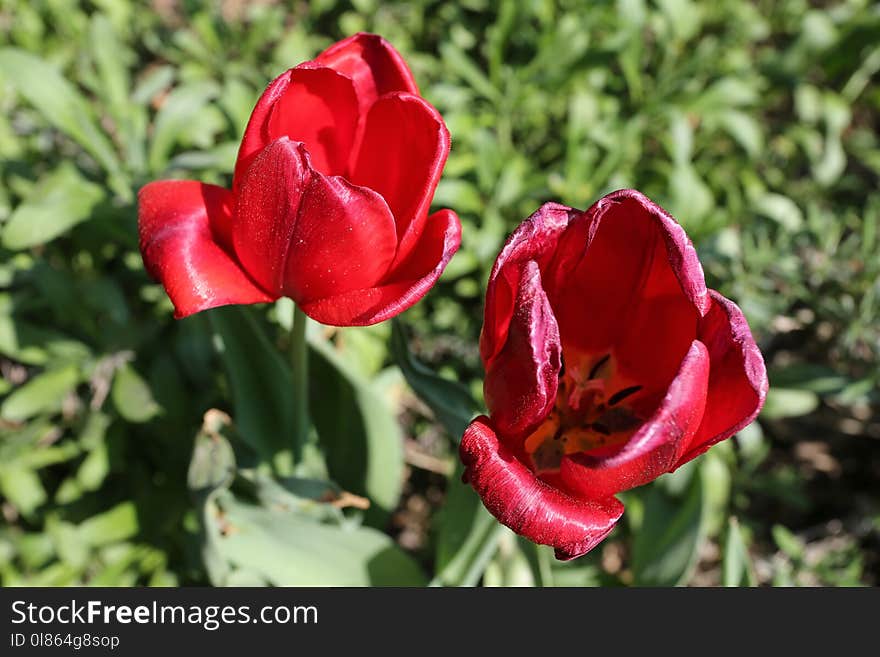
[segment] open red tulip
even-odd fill
[[[312,60],[287,71],[272,81],[255,106],[240,146],[231,190],[195,181],[155,181],[139,192],[140,247],[147,270],[164,285],[179,318],[219,305],[259,303],[289,296],[310,316],[323,323],[342,326],[374,324],[398,314],[417,302],[437,280],[460,244],[460,222],[450,209],[427,214],[451,145],[448,131],[438,111],[421,97],[405,61],[389,43],[377,35],[358,34],[336,44]]]
[[[742,313],[734,303],[706,287],[700,262],[688,236],[670,215],[636,190],[622,190],[605,196],[585,212],[552,203],[544,205],[515,231],[497,258],[488,283],[480,350],[486,373],[484,388],[489,414],[473,421],[464,434],[460,451],[467,480],[500,522],[535,542],[553,546],[559,559],[570,559],[585,554],[609,534],[624,510],[615,494],[646,483],[692,459],[753,421],[763,404],[768,386],[764,362]]]

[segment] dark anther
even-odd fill
[[[562,435],[563,429],[560,427],[555,433],[553,436],[553,440],[555,441],[560,439]]]
[[[602,367],[607,363],[610,358],[610,354],[607,354],[599,360],[592,368],[589,373],[588,379],[595,379]]]
[[[610,430],[604,425],[600,423],[596,422],[591,425],[593,430],[597,432],[604,435],[610,435]]]
[[[560,379],[564,376],[566,367],[565,366],[565,362],[564,358],[560,355],[560,369],[558,375]]]
[[[636,393],[642,389],[642,385],[637,385],[625,388],[612,395],[608,400],[608,405],[612,407],[624,399]]]

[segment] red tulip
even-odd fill
[[[438,111],[421,97],[408,67],[396,50],[378,35],[358,34],[329,48],[316,58],[283,73],[268,86],[256,105],[241,142],[231,190],[195,181],[160,181],[146,185],[139,193],[140,246],[147,270],[164,285],[179,318],[219,305],[259,303],[289,296],[312,318],[333,325],[368,325],[388,319],[416,303],[436,281],[460,244],[460,222],[451,210],[427,213],[450,147],[449,133]]]
[[[707,287],[694,246],[673,218],[638,191],[624,190],[607,195],[585,212],[548,202],[517,229],[499,255],[489,279],[480,348],[486,374],[484,389],[490,417],[480,416],[467,428],[460,446],[466,477],[488,508],[502,523],[533,541],[553,546],[559,559],[571,559],[587,553],[611,531],[624,510],[614,494],[645,484],[689,461],[750,423],[763,405],[768,385],[764,362],[742,313],[734,303]]]

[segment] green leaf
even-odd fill
[[[146,105],[164,90],[169,87],[173,83],[175,75],[174,67],[167,65],[157,65],[144,71],[133,91],[131,99],[136,105]]]
[[[19,320],[11,314],[11,308],[6,307],[0,314],[0,353],[28,365],[45,365],[49,358],[47,351],[41,345],[45,343],[45,335],[41,335],[41,331]],[[0,294],[0,300],[9,299],[8,295]],[[0,305],[5,305],[0,301]]]
[[[681,163],[672,168],[669,182],[673,199],[672,203],[676,213],[684,222],[694,222],[708,215],[715,203],[712,192],[690,163]]]
[[[291,399],[292,381],[290,371],[276,348],[269,341],[247,308],[229,306],[212,309],[208,314],[213,328],[220,342],[219,348],[231,389],[234,408],[233,417],[238,435],[268,463],[274,464],[279,471],[286,474],[292,466],[295,447],[292,443],[294,432],[294,422]]]
[[[276,512],[242,503],[227,493],[217,497],[223,515],[216,515],[211,539],[217,546],[218,553],[233,566],[259,575],[275,586],[422,586],[425,578],[416,563],[381,532],[365,527],[326,525],[306,516],[291,512]]]
[[[0,490],[7,499],[25,516],[29,516],[42,504],[47,500],[47,495],[39,477],[34,471],[28,469],[16,467],[0,467]]]
[[[783,525],[775,524],[771,529],[773,538],[780,550],[793,560],[798,561],[803,559],[805,550],[803,541]]]
[[[126,61],[131,54],[127,46],[120,41],[110,21],[101,13],[93,15],[90,26],[89,41],[91,51],[101,82],[101,87],[110,112],[116,121],[122,123],[126,118],[126,112],[133,111],[128,102],[129,91],[131,83]]]
[[[486,568],[483,580],[483,585],[489,587],[532,587],[536,586],[535,576],[529,561],[521,549],[516,536],[513,532],[506,530],[501,534],[497,552]]]
[[[803,214],[795,202],[791,199],[780,194],[772,193],[767,193],[757,199],[755,203],[755,208],[758,213],[775,221],[789,231],[794,232],[798,231],[804,223]]]
[[[749,553],[737,519],[731,515],[728,522],[727,535],[724,548],[722,571],[722,582],[724,586],[729,587],[756,586],[757,582]]]
[[[781,367],[771,367],[768,373],[774,387],[806,390],[822,394],[827,394],[840,392],[852,381],[829,367],[818,364],[805,363],[794,363]]]
[[[202,426],[196,437],[194,447],[187,474],[187,484],[194,497],[199,508],[201,548],[202,561],[209,578],[213,582],[222,582],[228,578],[230,571],[229,566],[218,552],[217,545],[210,538],[217,533],[213,523],[216,512],[216,506],[214,500],[232,484],[236,476],[236,464],[234,451],[223,433],[231,428],[231,417],[216,409],[210,409],[204,414]]]
[[[388,356],[388,345],[391,326],[389,322],[366,327],[338,327],[334,334],[336,349],[349,365],[357,370],[364,378],[371,378],[379,375],[385,366]]]
[[[657,0],[658,6],[666,16],[674,35],[682,41],[686,41],[692,37],[699,31],[703,12],[703,8],[690,0]]]
[[[341,499],[343,494],[339,486],[332,482],[323,480],[298,477],[285,477],[278,480],[257,472],[242,472],[243,476],[255,485],[257,498],[263,508],[289,510],[321,520],[340,522],[345,518],[340,509],[330,503]]]
[[[720,445],[703,457],[699,465],[704,484],[705,508],[705,527],[706,535],[715,538],[723,528],[731,495],[731,475],[729,467],[718,455]]]
[[[484,207],[484,201],[477,187],[468,181],[443,178],[439,183],[434,198],[434,203],[440,206],[454,207],[458,212],[467,213],[474,213],[481,212]]]
[[[685,167],[690,165],[692,157],[694,138],[693,128],[687,116],[680,111],[676,110],[670,113],[670,148],[673,161],[677,167]]]
[[[611,576],[604,573],[601,564],[601,550],[597,550],[590,554],[575,560],[564,562],[557,561],[552,554],[552,549],[544,546],[536,546],[536,552],[544,550],[547,558],[550,562],[550,570],[551,582],[547,583],[547,578],[542,577],[542,586],[567,587],[598,587],[610,581],[615,583]],[[547,550],[551,551],[547,555]]]
[[[92,155],[110,175],[114,191],[127,201],[131,199],[131,191],[122,171],[120,162],[109,139],[96,125],[88,103],[75,87],[51,64],[36,56],[16,48],[0,49],[0,72],[16,89],[31,104],[54,126],[66,133]]]
[[[767,419],[776,419],[788,417],[796,417],[806,415],[814,411],[819,406],[819,396],[812,391],[778,387],[772,386],[768,392],[764,407],[761,412],[761,417]]]
[[[667,494],[660,486],[653,485],[646,491],[643,523],[634,540],[632,562],[635,584],[641,586],[673,586],[686,582],[697,561],[699,548],[705,535],[703,516],[704,499],[702,476],[693,476],[687,490],[682,499],[676,499]]]
[[[437,524],[436,575],[432,584],[447,586],[473,586],[477,584],[496,549],[499,538],[505,529],[485,508],[480,498],[469,485],[462,483],[461,478],[463,468],[460,463],[455,473],[449,480],[446,502],[438,514]]]
[[[25,200],[15,210],[2,230],[2,243],[7,249],[18,250],[46,243],[70,230],[75,225],[89,218],[95,206],[104,199],[104,189],[84,179],[72,164],[65,162],[52,172],[42,177]]]
[[[190,490],[201,494],[228,487],[232,482],[236,473],[236,464],[234,452],[228,440],[221,433],[231,424],[230,418],[216,409],[212,409],[205,413],[202,428],[196,436],[195,443],[188,471],[187,482]]]
[[[828,187],[837,181],[845,170],[847,162],[846,154],[839,132],[834,132],[830,126],[827,131],[822,157],[814,163],[813,174],[816,180],[823,186]]]
[[[159,173],[164,168],[175,145],[190,133],[194,122],[198,122],[204,108],[218,94],[218,86],[212,81],[203,81],[176,88],[164,102],[156,118],[148,156],[149,168],[155,173]]]
[[[87,566],[90,553],[90,549],[88,545],[79,534],[74,524],[56,521],[47,522],[47,532],[51,538],[57,554],[60,560],[74,569],[81,570]]]
[[[125,161],[132,170],[139,173],[144,170],[146,158],[145,154],[147,125],[149,120],[146,108],[131,96],[132,84],[129,66],[136,58],[131,48],[119,38],[119,34],[105,14],[97,13],[92,16],[89,33],[91,55],[95,65],[99,83],[97,91],[108,114],[113,119],[117,140],[125,149]]]
[[[383,523],[398,502],[403,482],[403,437],[396,417],[376,388],[366,382],[344,362],[329,344],[317,337],[310,336],[310,413],[320,439],[320,445],[325,454],[330,477],[346,490],[370,498],[372,505],[366,516],[371,523]]]
[[[23,421],[42,413],[53,413],[60,410],[64,399],[75,387],[80,379],[77,367],[69,366],[47,371],[33,378],[17,389],[6,399],[0,408],[0,416],[9,421]]]
[[[408,383],[421,400],[425,402],[453,439],[457,442],[474,416],[476,405],[467,388],[458,382],[444,379],[414,358],[408,348],[401,323],[396,318],[392,322],[391,350],[397,364]]]
[[[110,470],[109,456],[106,444],[102,442],[88,453],[77,471],[76,480],[82,490],[91,491],[99,489]]]
[[[132,423],[141,423],[148,422],[162,410],[156,402],[148,385],[135,369],[126,363],[119,368],[114,377],[111,392],[111,397],[116,408],[124,419]]]
[[[753,158],[757,157],[763,149],[763,135],[757,121],[749,114],[736,110],[729,110],[722,113],[719,118],[722,126],[735,141]]]
[[[491,100],[500,100],[500,94],[476,63],[462,50],[449,41],[443,43],[440,49],[441,56],[450,73],[458,74],[473,90]]]
[[[79,525],[79,536],[92,546],[97,547],[125,540],[137,534],[139,530],[136,507],[131,501],[123,502],[100,514],[93,516]]]
[[[765,458],[769,455],[770,449],[769,443],[764,436],[760,423],[755,421],[738,432],[735,438],[743,464],[748,469],[752,470],[762,463]]]

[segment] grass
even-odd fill
[[[424,94],[445,115],[454,145],[434,204],[460,212],[464,245],[432,293],[403,317],[410,346],[419,359],[480,397],[481,373],[476,348],[488,269],[507,234],[546,199],[584,208],[608,190],[635,186],[665,207],[684,225],[697,247],[710,285],[741,304],[770,366],[771,395],[758,423],[702,458],[695,467],[627,496],[627,521],[601,549],[571,565],[549,564],[541,550],[505,535],[483,565],[489,584],[749,583],[846,585],[877,584],[880,548],[878,351],[880,176],[880,11],[869,2],[626,0],[615,2],[378,2],[244,3],[0,0],[0,395],[0,580],[4,584],[193,584],[219,581],[202,515],[206,501],[187,487],[187,471],[205,410],[222,408],[242,423],[236,370],[229,367],[230,335],[245,335],[251,325],[200,316],[175,323],[165,294],[145,275],[137,248],[135,192],[150,179],[181,177],[228,184],[240,135],[259,92],[272,77],[357,30],[380,32],[405,54]],[[388,347],[390,326],[332,332],[328,342],[374,393],[329,374],[319,380],[352,402],[379,391],[400,426],[390,471],[404,476],[373,491],[368,472],[330,472],[351,492],[387,501],[385,512],[365,516],[367,524],[394,538],[428,575],[445,562],[443,521],[455,448],[442,427],[401,381]],[[257,308],[250,322],[283,347],[285,308]],[[650,517],[668,519],[667,552],[645,553]],[[259,463],[246,441],[232,437],[240,469]],[[280,575],[241,568],[254,581],[278,583]],[[220,555],[226,569],[246,558]],[[331,468],[341,460],[324,447]]]

